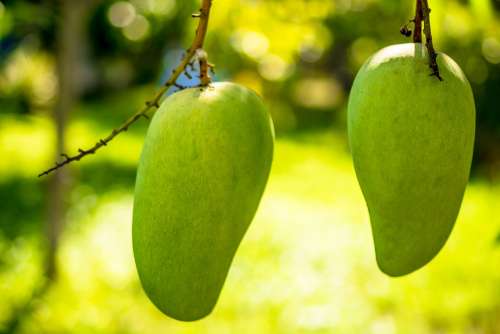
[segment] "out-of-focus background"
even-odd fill
[[[436,49],[447,53],[461,65],[471,82],[476,98],[478,123],[473,173],[456,226],[443,251],[428,266],[406,277],[394,279],[383,275],[376,267],[367,212],[353,172],[346,137],[346,102],[355,73],[370,54],[385,46],[406,41],[398,29],[413,16],[414,1],[372,0],[215,0],[206,47],[212,62],[217,65],[217,80],[231,80],[251,87],[263,96],[273,116],[277,132],[276,154],[270,181],[259,210],[239,250],[213,315],[190,325],[166,318],[150,304],[139,286],[131,250],[131,218],[135,172],[148,121],[140,121],[97,154],[48,177],[37,178],[37,174],[52,164],[60,151],[75,153],[79,147],[87,148],[137,110],[169,74],[192,39],[197,21],[190,17],[200,4],[193,0],[1,0],[0,5],[0,333],[462,333],[500,333],[500,2],[496,0],[430,0]]]

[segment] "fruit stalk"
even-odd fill
[[[213,65],[209,64],[208,59],[208,54],[203,49],[199,49],[197,52],[196,57],[198,59],[200,71],[200,87],[204,87],[208,86],[211,82],[211,78],[209,72],[209,67],[210,69]]]
[[[415,26],[414,29],[413,39],[414,43],[422,43],[422,23],[423,19],[422,4],[422,0],[417,0],[416,3],[416,9],[415,16],[413,21]]]
[[[437,62],[437,54],[435,50],[433,45],[431,28],[430,15],[431,10],[428,4],[428,0],[420,0],[421,2],[423,16],[424,24],[424,31],[426,38],[426,46],[429,53],[430,63],[430,67],[432,71],[431,75],[437,77],[440,81],[444,81],[440,75],[440,74]]]
[[[151,110],[157,110],[161,99],[172,86],[177,86],[177,80],[181,74],[186,71],[187,66],[191,64],[198,50],[202,50],[208,28],[209,18],[213,0],[202,0],[202,4],[199,13],[193,14],[193,18],[198,18],[199,22],[194,39],[191,46],[187,51],[181,62],[173,71],[170,77],[159,90],[153,98],[145,103],[145,106],[123,123],[120,127],[113,129],[111,133],[106,137],[100,140],[92,147],[86,150],[82,149],[77,150],[80,152],[72,157],[64,153],[62,154],[63,162],[55,162],[53,167],[39,174],[38,178],[47,175],[73,162],[78,161],[88,155],[95,154],[97,150],[105,146],[119,134],[127,131],[129,127],[143,117],[149,119],[147,113]],[[207,84],[207,79],[202,79],[202,86]],[[200,73],[200,77],[203,77],[203,73]]]

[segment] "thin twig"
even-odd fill
[[[413,43],[422,43],[422,23],[423,19],[422,4],[422,0],[416,0],[415,14],[414,18],[410,20],[400,28],[400,33],[406,37],[410,37],[413,33]],[[414,32],[409,28],[409,24],[414,23]]]
[[[440,74],[437,62],[437,57],[438,55],[435,50],[433,44],[431,29],[430,13],[431,11],[428,4],[428,0],[422,0],[422,8],[424,24],[424,31],[426,38],[426,46],[429,54],[430,62],[429,66],[430,66],[432,72],[431,75],[437,77],[440,81],[444,81],[440,75]]]
[[[414,23],[414,28],[413,39],[414,43],[422,43],[422,23],[423,19],[422,4],[422,0],[416,0],[416,9],[415,16],[413,21]]]
[[[63,162],[58,162],[51,168],[38,175],[40,177],[47,175],[72,162],[79,161],[87,155],[95,154],[97,150],[105,146],[119,134],[128,130],[128,128],[142,117],[148,118],[147,113],[152,109],[156,110],[159,108],[160,100],[169,89],[176,84],[176,82],[180,75],[185,72],[188,66],[192,64],[192,60],[198,50],[203,48],[204,43],[208,27],[210,12],[213,0],[202,0],[202,5],[199,13],[193,15],[194,18],[198,18],[199,22],[195,37],[191,46],[187,51],[185,56],[169,78],[153,98],[152,100],[147,101],[145,106],[139,111],[132,116],[124,123],[119,127],[115,129],[106,137],[98,141],[94,146],[87,150],[79,149],[77,155],[69,156],[66,154],[62,154]],[[201,85],[204,85],[203,80]]]

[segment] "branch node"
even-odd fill
[[[183,90],[187,88],[188,87],[179,84],[175,82],[173,85],[180,90]]]
[[[154,107],[155,108],[159,108],[160,106],[159,107],[159,102],[156,100],[152,101],[147,101],[146,104],[147,107],[150,108]]]
[[[215,70],[216,66],[214,64],[210,63],[208,63],[208,65],[209,69],[212,74],[215,74]]]

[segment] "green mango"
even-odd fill
[[[272,162],[274,141],[274,132],[271,119],[262,101],[255,93],[240,85],[229,83],[213,83],[209,87],[186,89],[169,96],[161,105],[149,126],[138,169],[136,181],[132,231],[135,262],[141,283],[150,300],[166,315],[182,321],[193,321],[204,317],[212,311],[217,301],[236,251],[255,214],[266,185]]]
[[[430,75],[428,51],[422,44],[401,44],[384,48],[368,59],[357,74],[350,94],[348,106],[348,133],[356,174],[369,210],[378,267],[389,276],[401,276],[417,270],[432,260],[444,245],[451,232],[459,212],[470,171],[475,131],[475,106],[472,90],[464,74],[456,63],[445,54],[439,54],[437,59],[443,82]]]

